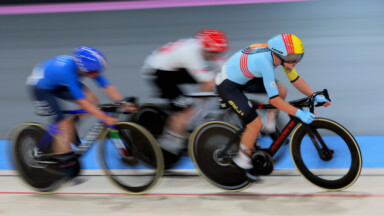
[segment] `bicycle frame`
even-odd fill
[[[120,151],[118,152],[124,156],[128,156],[129,154],[122,141],[119,135],[116,131],[116,126],[109,126],[105,125],[102,121],[99,121],[94,124],[86,135],[83,142],[79,139],[79,144],[74,152],[78,155],[81,155],[88,151],[93,143],[97,140],[104,136],[104,130],[106,127],[108,133],[111,135],[114,144]],[[38,145],[39,149],[44,148],[50,147],[48,145],[50,144],[53,138],[59,131],[54,125],[48,125],[46,132],[41,140]],[[88,113],[87,111],[80,109],[76,110],[67,110],[63,111],[64,114],[68,114],[73,115]],[[113,113],[107,112],[107,114],[111,115]]]
[[[290,116],[290,120],[285,126],[279,135],[273,143],[269,146],[269,148],[262,150],[266,150],[271,156],[274,156],[281,147],[285,142],[285,141],[289,136],[296,126],[300,124],[301,122],[300,120],[294,117]]]
[[[321,158],[325,160],[331,160],[333,150],[330,149],[329,150],[320,134],[309,125],[302,122],[297,118],[293,116],[289,115],[290,119],[288,123],[284,126],[281,132],[268,148],[261,148],[257,150],[262,150],[268,153],[273,157],[281,147],[285,142],[285,141],[291,133],[299,124],[303,124],[305,127],[311,140],[318,152]],[[329,96],[327,90],[325,89],[322,91],[316,92],[311,96],[307,98],[301,99],[294,101],[292,101],[289,103],[299,108],[308,107],[313,114],[314,111],[314,107],[320,106],[323,104],[314,104],[314,98],[316,95],[323,94],[329,101]],[[230,140],[221,153],[223,153],[227,151],[233,143],[235,141],[240,138],[242,133],[245,129],[242,129],[237,132],[235,136]],[[261,104],[253,106],[255,110],[266,109],[277,109],[273,105],[269,104]]]

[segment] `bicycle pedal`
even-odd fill
[[[38,154],[34,156],[35,160],[40,164],[58,164],[58,161],[54,160],[53,158],[53,154]]]

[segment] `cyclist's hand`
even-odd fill
[[[327,100],[324,95],[316,95],[314,99],[315,99],[315,102],[320,103],[324,103],[323,106],[326,107],[332,104],[331,101]]]
[[[297,117],[302,121],[305,123],[309,124],[314,120],[315,116],[314,114],[309,111],[304,111],[300,109],[298,109],[295,115]]]
[[[116,118],[109,116],[108,116],[103,119],[103,120],[106,125],[116,125],[118,121]]]
[[[138,111],[138,107],[134,105],[125,104],[121,104],[121,106],[126,112],[133,113]]]

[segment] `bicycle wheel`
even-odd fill
[[[146,129],[156,138],[158,138],[162,133],[168,114],[160,108],[154,105],[150,104],[147,104],[140,107],[138,112],[133,115],[129,122],[133,122],[138,124],[142,126]]]
[[[290,145],[291,145],[291,153],[294,163],[297,168],[306,179],[312,183],[322,188],[330,190],[342,190],[352,185],[359,177],[362,167],[362,159],[359,147],[352,134],[339,124],[331,120],[320,118],[316,118],[311,125],[312,130],[316,136],[316,139],[320,146],[326,145],[329,150],[327,151],[325,147],[321,147],[324,156],[322,159],[310,138],[304,125],[302,124],[297,127],[293,133]]]
[[[163,157],[159,146],[154,138],[146,129],[135,123],[123,122],[116,124],[121,140],[130,154],[128,157],[122,155],[111,140],[103,139],[100,144],[100,153],[102,166],[109,179],[126,192],[134,194],[140,194],[145,193],[152,189],[159,181],[163,174],[164,168]],[[106,138],[110,138],[108,134]]]
[[[13,139],[13,146],[12,150],[13,160],[14,165],[21,178],[31,187],[38,192],[47,193],[51,193],[57,190],[62,184],[65,180],[65,177],[58,171],[58,166],[55,164],[44,164],[40,163],[35,159],[34,155],[37,148],[37,145],[45,132],[44,126],[40,124],[29,123],[19,127],[18,132],[15,132]]]
[[[224,149],[225,145],[233,138],[239,129],[232,125],[225,122],[217,121],[213,121],[204,124],[199,127],[192,133],[189,144],[189,152],[192,159],[201,176],[210,183],[219,188],[230,191],[239,191],[249,187],[252,183],[246,175],[244,171],[232,163],[232,156],[238,152],[238,145],[234,143],[228,151],[223,156],[220,154],[220,150]]]

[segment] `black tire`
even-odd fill
[[[140,107],[138,112],[133,115],[129,121],[129,122],[133,122],[138,124],[148,130],[156,139],[159,138],[163,131],[167,118],[169,114],[165,111],[165,108],[161,108],[153,104],[145,104]],[[179,160],[182,155],[175,155],[163,149],[162,150],[164,161],[164,170],[171,169]]]
[[[135,123],[123,122],[116,124],[121,140],[130,153],[130,157],[122,157],[107,133],[106,137],[108,139],[102,139],[100,146],[100,154],[102,166],[108,178],[120,188],[124,190],[125,192],[133,194],[142,194],[147,192],[153,188],[159,181],[163,175],[164,169],[164,164],[161,150],[155,139],[146,129]]]
[[[43,125],[31,123],[29,123],[19,127],[19,128],[12,138],[13,144],[12,148],[13,162],[16,169],[23,181],[33,188],[35,191],[43,193],[51,193],[57,190],[65,181],[65,176],[60,173],[57,165],[50,165],[38,163],[38,162],[33,156],[34,149],[44,134],[45,130]]]
[[[360,149],[352,134],[349,132],[342,126],[334,121],[322,118],[316,118],[311,125],[320,135],[329,149],[333,151],[326,160],[321,159],[315,147],[309,137],[303,124],[299,125],[292,134],[291,144],[291,154],[294,163],[297,168],[306,179],[312,183],[322,188],[329,190],[342,190],[352,185],[359,177],[362,167],[362,158]]]
[[[138,124],[142,126],[146,129],[156,138],[158,138],[162,133],[168,114],[163,109],[152,104],[145,104],[140,107],[138,112],[134,114],[131,118],[132,119],[128,119],[128,122],[133,122]]]
[[[193,161],[201,176],[210,183],[219,188],[230,191],[238,191],[243,190],[252,185],[252,181],[250,181],[243,170],[233,164],[231,157],[237,153],[238,149],[238,142],[232,146],[228,152],[229,158],[224,159],[222,158],[218,158],[218,153],[227,143],[230,139],[234,137],[238,128],[225,122],[217,121],[213,121],[204,124],[197,128],[191,135],[189,145],[189,154]]]

